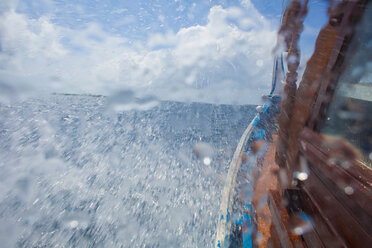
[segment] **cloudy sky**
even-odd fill
[[[0,90],[5,94],[27,91],[34,92],[84,93],[109,95],[122,90],[132,90],[137,96],[150,95],[165,100],[192,101],[235,104],[259,103],[262,95],[268,92],[271,84],[272,54],[282,10],[282,0],[135,0],[76,0],[72,1],[58,0],[2,0],[0,4]],[[312,1],[301,45],[305,59],[311,54],[316,32],[326,22],[325,1]]]

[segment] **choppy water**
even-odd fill
[[[213,247],[222,187],[228,164],[238,140],[254,114],[253,106],[234,106],[191,103],[163,102],[150,110],[119,113],[108,113],[104,97],[55,95],[29,100],[9,106],[2,104],[0,108],[0,244],[4,247]],[[200,142],[208,143],[213,149],[212,163],[208,166],[193,155],[193,147]]]

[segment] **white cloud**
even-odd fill
[[[270,84],[272,59],[271,50],[275,43],[276,35],[267,22],[247,0],[244,9],[232,8],[225,9],[217,5],[210,9],[207,25],[199,25],[181,29],[177,33],[153,34],[146,43],[136,43],[107,33],[97,24],[91,23],[81,30],[76,30],[56,25],[48,18],[31,19],[14,11],[14,7],[10,6],[0,17],[0,43],[1,47],[0,62],[0,83],[12,85],[21,83],[33,87],[35,91],[91,93],[108,94],[120,89],[131,89],[140,94],[151,94],[163,99],[186,101],[198,101],[241,104],[258,102],[262,94],[267,93]]]
[[[18,2],[17,0],[2,0],[4,1],[0,1],[0,14],[2,14],[10,10],[15,8],[17,6]]]

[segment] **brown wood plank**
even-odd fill
[[[330,21],[333,25],[337,25],[339,30],[338,35],[340,37],[335,44],[334,50],[339,51],[339,54],[335,54],[336,56],[331,57],[329,65],[334,65],[328,76],[323,77],[326,79],[321,83],[321,86],[317,93],[317,98],[313,105],[311,116],[306,125],[313,130],[319,130],[318,128],[324,120],[327,108],[332,100],[332,97],[341,75],[344,71],[345,67],[350,63],[350,60],[355,52],[352,45],[349,49],[349,45],[353,38],[353,30],[357,30],[356,26],[359,22],[364,14],[368,0],[356,0],[352,1],[343,1],[340,5],[336,7],[334,13],[331,12]],[[346,42],[343,42],[344,38]]]
[[[308,232],[303,235],[302,235],[305,241],[307,247],[313,247],[324,248],[324,246],[319,237],[317,233],[313,231],[312,232]]]
[[[293,229],[297,225],[302,223],[303,217],[300,217],[302,214],[309,215],[311,212],[313,216],[315,212],[310,209],[306,212],[306,207],[312,206],[312,202],[308,200],[308,198],[305,193],[301,190],[297,188],[298,189],[287,189],[284,193],[284,201],[289,202],[286,204],[286,208],[289,214],[291,219],[289,224]],[[309,221],[306,225],[312,225],[310,229],[307,228],[305,232],[301,235],[306,244],[307,247],[324,247],[322,242],[314,228],[313,221]],[[333,236],[332,239],[337,239],[337,237]]]
[[[300,138],[301,150],[311,163],[308,165],[312,167],[312,170],[326,186],[333,196],[344,205],[344,206],[363,227],[366,230],[372,230],[372,194],[371,187],[363,185],[360,181],[348,174],[342,166],[328,163],[329,157],[315,147],[316,143],[311,143]],[[352,193],[346,194],[344,189],[350,186],[349,190],[352,190]]]
[[[300,60],[300,54],[298,44],[302,30],[303,32],[303,21],[307,13],[308,0],[304,1],[291,1],[288,6],[283,17],[282,24],[278,33],[284,41],[283,44],[288,53],[287,58],[287,72],[285,78],[285,82],[282,95],[284,100],[281,101],[281,111],[278,117],[279,128],[278,132],[279,136],[278,144],[278,149],[276,153],[276,161],[280,167],[284,168],[286,164],[285,152],[288,145],[287,141],[290,135],[290,130],[287,128],[291,121],[292,112],[296,90],[297,72]],[[288,60],[289,57],[297,58],[295,59]]]
[[[288,224],[289,216],[286,210],[282,205],[281,201],[281,197],[278,191],[273,191],[269,191],[268,202],[270,210],[272,217],[272,223],[278,235],[278,238],[282,247],[286,247],[290,248],[295,247],[304,247],[303,242],[299,236],[292,234],[291,230],[288,228]]]
[[[354,27],[358,24],[358,20],[363,14],[365,0],[356,0],[354,1],[340,1],[335,8],[329,8],[330,20],[328,24],[320,30],[316,43],[314,53],[307,63],[306,68],[303,74],[302,79],[296,92],[295,99],[293,106],[291,118],[289,126],[280,126],[280,128],[289,129],[290,134],[286,154],[286,158],[289,165],[289,177],[295,169],[298,156],[298,140],[299,134],[303,128],[307,125],[313,111],[313,107],[317,97],[325,97],[319,91],[321,86],[329,81],[337,81],[342,72],[342,68],[344,60],[344,55],[347,51],[352,36],[354,32]]]
[[[324,156],[329,157],[331,156],[329,148],[325,144],[325,138],[321,135],[315,132],[308,128],[304,128],[301,132],[299,136],[299,144],[300,150],[304,153],[306,153],[306,148],[303,144],[307,145],[309,144],[317,148]],[[363,184],[367,186],[372,187],[372,170],[364,165],[357,161],[353,161],[349,166],[349,168],[345,171],[358,180]]]
[[[277,137],[276,135],[273,135],[273,140],[268,149],[265,155],[259,176],[254,187],[254,194],[252,200],[252,204],[256,214],[256,222],[257,230],[261,235],[260,243],[257,247],[263,248],[267,248],[267,242],[270,236],[271,216],[269,208],[267,202],[267,197],[269,190],[277,190],[278,186],[277,179],[273,171],[277,171],[279,168],[275,162],[275,148]]]
[[[318,207],[323,216],[327,218],[333,227],[337,232],[345,241],[349,246],[356,247],[370,247],[370,244],[372,244],[372,238],[368,232],[371,230],[365,230],[353,217],[344,207],[332,194],[319,178],[317,177],[315,172],[310,168],[311,173],[309,178],[304,182],[303,188],[307,191],[309,196],[311,196],[312,200]],[[327,247],[329,246],[325,244]]]
[[[308,240],[310,239],[304,235],[304,238],[309,248],[310,247],[347,247],[344,241],[333,227],[331,223],[327,217],[321,212],[321,208],[317,205],[314,199],[313,200],[305,188],[302,191],[303,211],[311,217],[314,228],[313,230],[317,235],[319,237],[319,241]],[[318,243],[319,243],[320,240],[321,245],[312,245]],[[315,239],[317,237],[312,237]],[[323,244],[328,244],[326,245]]]
[[[321,164],[310,164],[312,170],[317,176],[326,186],[330,190],[333,195],[350,213],[359,223],[366,230],[372,230],[372,217],[370,213],[372,207],[371,202],[371,198],[367,196],[361,192],[362,186],[357,186],[352,180],[342,179],[338,179],[344,182],[336,182],[329,178],[326,178],[324,170],[325,166],[321,166]],[[346,194],[343,185],[347,185],[348,189],[354,191],[352,195]]]
[[[270,230],[271,236],[268,243],[273,247],[276,248],[280,248],[280,241],[277,233],[276,230],[272,224]]]

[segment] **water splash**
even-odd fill
[[[2,127],[0,147],[0,189],[0,222],[7,224],[7,230],[0,229],[0,241],[8,247],[63,246],[86,247],[119,247],[124,244],[130,247],[158,246],[190,247],[212,247],[219,206],[219,199],[227,166],[246,123],[255,115],[254,106],[235,107],[224,105],[194,104],[163,102],[156,107],[145,111],[128,111],[116,114],[115,118],[107,117],[107,97],[53,95],[39,99],[33,99],[10,106],[0,105],[0,123]],[[193,147],[204,140],[210,149],[200,149],[211,161],[212,166],[206,166],[203,162],[199,163],[193,158]],[[203,173],[207,167],[209,174]]]

